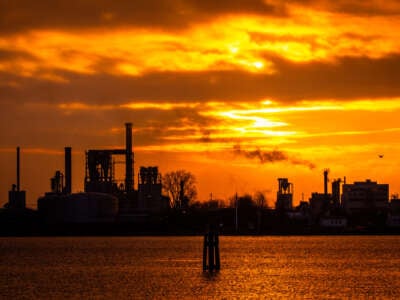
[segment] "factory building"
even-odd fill
[[[388,208],[389,200],[389,184],[379,184],[375,182],[368,179],[364,182],[355,182],[352,184],[343,184],[342,203],[345,210],[347,214],[373,213],[386,212]]]
[[[8,194],[8,200],[0,210],[0,235],[27,235],[35,234],[38,230],[38,218],[37,211],[26,207],[26,191],[21,190],[20,169],[20,147],[17,147],[16,152],[16,184],[12,184],[12,187]]]
[[[84,188],[86,193],[103,193],[115,196],[118,200],[119,214],[131,214],[138,208],[137,193],[133,186],[134,180],[133,175],[134,163],[132,145],[132,123],[125,123],[125,149],[92,149],[86,151],[85,176]],[[125,158],[125,180],[117,180],[115,172],[115,165],[119,163],[118,158]]]
[[[129,194],[133,191],[133,167],[132,134],[132,123],[125,123],[126,133],[126,145],[125,149],[113,149],[91,150],[86,151],[85,183],[85,192],[96,192],[112,194],[124,193]],[[116,161],[115,156],[125,156],[125,178],[124,182],[119,182],[115,177],[115,167]]]
[[[162,190],[161,175],[158,171],[158,167],[140,167],[138,189],[138,211],[146,211],[154,213],[157,213],[165,211],[169,208],[169,201],[168,197],[162,196]]]
[[[288,181],[288,178],[278,178],[278,186],[277,199],[275,205],[276,210],[279,211],[287,211],[292,210],[293,206],[292,204],[293,202],[293,184]]]
[[[9,209],[20,210],[24,210],[26,207],[26,192],[20,189],[20,147],[17,147],[16,151],[17,155],[16,162],[16,174],[17,183],[12,185],[12,189],[9,191],[8,196],[8,202],[5,206]]]
[[[43,221],[49,224],[66,223],[106,223],[115,221],[118,211],[118,198],[110,194],[93,192],[81,193],[71,193],[72,189],[72,178],[71,174],[72,168],[71,147],[65,147],[65,175],[59,170],[56,171],[54,176],[50,180],[50,191],[38,199],[38,211]]]
[[[324,187],[324,193],[312,193],[310,200],[309,198],[311,213],[313,217],[318,217],[322,215],[327,215],[332,213],[336,214],[340,211],[341,205],[340,198],[341,200],[341,190],[342,182],[341,178],[333,180],[331,186],[332,191],[333,192],[329,193],[328,188],[328,184],[329,180],[328,176],[329,172],[329,169],[325,169],[323,173]]]
[[[55,175],[50,181],[51,191],[38,199],[38,210],[43,219],[50,223],[75,223],[112,222],[116,220],[131,220],[142,219],[148,216],[166,212],[169,207],[169,198],[162,195],[161,175],[156,167],[141,167],[139,173],[138,190],[134,190],[133,162],[134,154],[132,148],[132,123],[125,123],[125,149],[91,149],[86,151],[84,189],[84,193],[71,194],[71,169],[71,147],[65,147],[65,175],[60,171],[56,171]],[[125,167],[125,179],[117,180],[115,166],[122,156]]]
[[[127,216],[129,215],[133,216],[139,214],[147,213],[152,214],[165,212],[169,205],[169,200],[162,196],[162,192],[161,175],[158,171],[158,167],[141,167],[138,178],[138,190],[134,190],[134,154],[132,148],[133,141],[132,134],[132,123],[125,123],[126,132],[125,137],[125,149],[114,149],[92,150],[86,151],[85,192],[91,192],[111,194],[117,197],[119,202],[119,214]],[[125,179],[122,181],[117,180],[115,174],[116,156],[121,156],[125,157]]]
[[[317,217],[323,214],[324,214],[330,209],[332,200],[332,194],[328,194],[328,186],[329,178],[328,180],[329,169],[325,169],[323,173],[324,185],[324,192],[322,193],[312,193],[310,200],[309,198],[311,212],[312,216]],[[336,185],[335,188],[337,189]]]
[[[309,200],[310,204],[311,214],[314,216],[318,216],[326,212],[328,208],[329,200],[329,199],[326,194],[315,192],[311,194],[311,198]]]

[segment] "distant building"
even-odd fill
[[[324,213],[328,210],[329,204],[331,198],[331,194],[319,193],[315,193],[312,193],[310,200],[309,198],[311,212],[312,216],[318,216]]]
[[[309,218],[309,203],[305,201],[301,201],[299,205],[292,211],[287,212],[287,216],[291,219],[298,220],[305,220]]]
[[[293,206],[292,204],[293,200],[293,184],[289,182],[287,178],[278,178],[278,186],[277,199],[275,205],[276,210],[281,211],[285,211],[292,210]]]
[[[38,199],[38,210],[39,214],[45,222],[49,224],[58,223],[109,223],[115,221],[118,211],[118,199],[113,195],[101,193],[79,193],[73,194],[51,193],[46,193],[46,195]]]
[[[329,169],[325,169],[323,173],[324,177],[324,193],[312,193],[310,200],[310,205],[311,213],[314,218],[318,218],[322,215],[330,214],[340,207],[341,179],[333,180],[332,185],[332,194],[328,193],[328,184],[329,178],[328,180]]]
[[[392,195],[389,205],[389,213],[387,217],[386,224],[389,227],[394,227],[399,228],[400,226],[400,200],[398,195]]]
[[[125,123],[126,135],[125,148],[117,149],[107,149],[93,150],[93,149],[86,151],[85,181],[84,186],[85,192],[103,193],[110,194],[118,197],[120,202],[120,208],[123,210],[131,210],[134,205],[136,193],[133,188],[134,177],[133,176],[133,161],[134,154],[132,148],[132,123]],[[121,180],[117,180],[115,174],[115,164],[120,162],[116,161],[116,160],[116,156],[121,157],[125,157],[125,180],[122,182]]]
[[[400,215],[400,198],[399,200],[398,195],[393,195],[390,201],[389,208],[390,206],[390,212],[394,215]]]
[[[345,217],[341,216],[324,216],[323,218],[322,216],[319,223],[321,227],[326,228],[346,228],[347,224],[347,220]]]
[[[164,211],[168,209],[169,205],[169,197],[162,197],[162,190],[161,175],[158,171],[158,167],[140,167],[138,189],[138,211],[145,211],[155,213],[159,213]]]
[[[8,203],[4,206],[9,209],[21,210],[25,210],[26,206],[26,192],[22,190],[20,190],[20,147],[17,147],[17,160],[16,162],[17,184],[13,184],[11,189],[8,194]]]
[[[386,212],[388,208],[389,198],[389,184],[379,184],[368,179],[364,182],[355,182],[352,184],[343,184],[342,203],[345,210],[347,214],[371,213]]]
[[[386,222],[386,225],[390,228],[400,228],[400,215],[396,215],[388,214]]]
[[[11,190],[9,191],[8,196],[8,202],[6,205],[7,208],[12,209],[18,209],[22,210],[26,208],[26,193],[25,191],[17,190],[16,185],[13,185]]]

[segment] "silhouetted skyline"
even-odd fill
[[[143,166],[158,166],[162,173],[183,169],[191,171],[197,179],[198,199],[207,200],[211,192],[215,198],[226,199],[236,192],[241,193],[263,191],[270,200],[276,196],[276,178],[287,177],[295,184],[294,204],[322,189],[321,171],[330,167],[332,179],[347,176],[350,181],[362,181],[368,178],[390,184],[390,193],[399,193],[400,150],[398,117],[400,110],[400,30],[400,4],[396,0],[383,1],[267,1],[256,0],[236,1],[140,1],[112,3],[105,1],[88,1],[76,6],[65,0],[32,2],[25,0],[16,2],[2,1],[0,15],[0,202],[6,203],[8,190],[15,181],[15,146],[22,146],[21,188],[27,191],[27,205],[35,208],[37,198],[48,190],[49,179],[63,164],[63,147],[72,146],[72,192],[84,191],[84,151],[88,149],[118,149],[123,147],[123,129],[120,125],[127,120],[133,122],[135,162]],[[117,175],[122,178],[125,170],[118,170]]]

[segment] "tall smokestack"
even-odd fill
[[[65,147],[65,189],[65,193],[70,194],[72,189],[72,166],[71,151],[71,147]]]
[[[327,196],[328,192],[328,175],[329,169],[325,169],[324,172],[324,195]]]
[[[20,191],[20,147],[18,147],[16,148],[17,152],[17,164],[16,168],[17,168],[16,172],[17,176],[17,191]]]
[[[125,123],[126,131],[126,163],[125,161],[126,166],[125,183],[125,188],[127,192],[132,191],[133,187],[133,162],[132,141],[132,123]]]

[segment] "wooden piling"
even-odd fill
[[[208,235],[206,234],[204,235],[203,252],[203,270],[207,270],[207,253],[208,239]]]
[[[214,255],[214,236],[213,232],[209,232],[208,235],[208,262],[209,260],[208,268],[211,273],[213,271],[215,266]]]
[[[219,245],[219,237],[217,233],[216,233],[214,237],[215,239],[214,243],[215,247],[215,268],[216,270],[220,270],[220,262]]]
[[[214,231],[211,231],[204,235],[203,254],[203,270],[210,270],[208,271],[212,272],[215,270],[220,270],[220,263],[219,244],[219,240],[218,233]],[[208,260],[208,265],[207,263]]]

